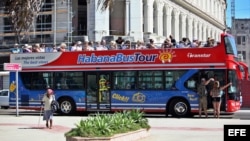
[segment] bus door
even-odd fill
[[[106,72],[87,72],[86,79],[87,77],[86,83],[87,87],[86,96],[87,108],[86,106],[87,111],[110,111],[111,106],[110,103],[110,74]]]

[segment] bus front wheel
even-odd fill
[[[66,115],[67,115],[71,114],[75,112],[75,105],[72,99],[68,98],[63,98],[59,101],[60,105],[60,113]]]
[[[187,117],[189,115],[190,111],[190,109],[187,102],[185,100],[181,99],[174,99],[170,102],[169,111],[169,112],[172,116],[177,117]]]

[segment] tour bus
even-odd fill
[[[45,53],[11,54],[10,59],[10,63],[21,63],[22,69],[16,76],[15,72],[10,72],[10,106],[15,109],[16,99],[16,89],[18,89],[18,98],[19,108],[26,109],[40,109],[40,101],[47,88],[53,89],[56,98],[60,105],[59,113],[67,115],[80,111],[85,113],[94,112],[112,112],[133,109],[139,109],[147,113],[162,113],[176,117],[184,117],[196,114],[198,113],[198,100],[197,87],[200,82],[201,78],[209,79],[214,78],[219,81],[221,86],[226,84],[232,81],[232,86],[225,89],[222,98],[222,102],[221,111],[228,113],[232,113],[240,109],[240,87],[239,82],[242,78],[242,70],[237,59],[237,50],[233,36],[223,32],[219,44],[212,47],[190,48],[145,49],[139,50],[119,50],[97,51],[61,52]],[[211,98],[208,94],[208,107],[212,108]],[[212,83],[207,86],[210,91]],[[18,88],[16,88],[16,79],[18,82]]]

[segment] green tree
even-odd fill
[[[25,37],[30,30],[33,24],[33,22],[37,17],[39,13],[44,0],[3,0],[1,1],[5,3],[5,11],[7,12],[12,24],[13,28],[13,32],[15,33],[17,40],[18,44]]]

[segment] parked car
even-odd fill
[[[9,90],[7,89],[2,89],[4,90],[0,90],[0,107],[5,109],[9,108]]]

